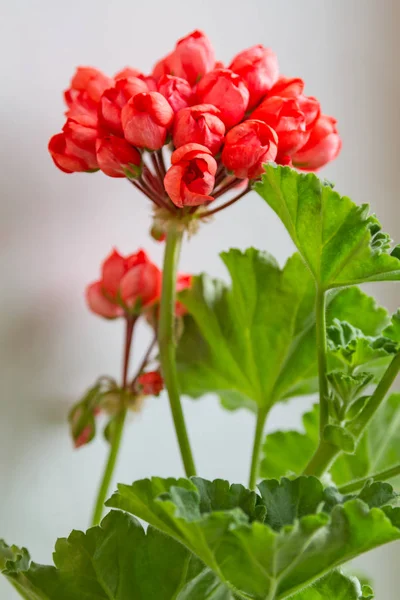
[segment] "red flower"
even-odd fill
[[[63,128],[63,132],[52,137],[49,142],[48,148],[54,162],[59,169],[66,173],[79,172],[88,171],[98,169],[95,146],[96,142],[97,132],[96,128],[88,127],[75,120],[68,119]]]
[[[134,77],[142,80],[147,85],[148,91],[157,91],[157,84],[155,79],[151,76],[147,76],[138,70],[134,68],[130,67],[126,67],[118,72],[114,77],[115,80],[131,78]]]
[[[262,121],[252,120],[247,120],[231,129],[226,136],[225,145],[222,154],[222,161],[228,170],[233,172],[236,177],[243,179],[254,179],[260,176],[263,171],[263,164],[267,162],[276,160],[277,151],[278,137],[274,130]]]
[[[315,97],[308,97],[303,94],[304,86],[303,80],[299,78],[286,78],[282,77],[278,81],[268,93],[268,98],[275,96],[279,96],[285,98],[295,98],[300,109],[304,113],[306,124],[306,129],[308,130],[314,125],[320,114],[320,103]]]
[[[141,156],[137,149],[130,145],[125,139],[117,137],[113,135],[108,135],[97,139],[96,144],[96,149],[97,161],[100,168],[105,174],[111,177],[124,177],[135,178],[139,176],[141,172]]]
[[[304,81],[300,78],[292,78],[280,77],[273,87],[269,91],[268,97],[275,96],[290,97],[295,98],[302,94],[304,89]]]
[[[158,396],[162,390],[164,386],[164,382],[162,377],[159,371],[152,371],[150,372],[143,373],[138,377],[137,382],[139,390],[142,394],[147,395]]]
[[[272,50],[261,45],[256,45],[239,53],[233,60],[229,68],[234,72],[241,76],[246,84],[250,94],[249,108],[253,108],[266,94],[277,80],[279,72],[278,61],[275,54]]]
[[[106,90],[101,97],[98,109],[99,125],[108,133],[112,133],[116,135],[123,136],[123,130],[121,120],[121,110],[126,105],[130,98],[134,97],[138,93],[148,92],[148,86],[143,80],[132,76],[128,78],[121,78],[116,81],[115,86]]]
[[[168,129],[173,121],[174,113],[167,100],[159,92],[149,92],[147,93],[140,93],[133,97],[129,101],[124,107],[121,114],[124,133],[126,140],[136,146],[152,150],[160,149],[165,144]]]
[[[178,41],[174,51],[166,57],[157,63],[153,71],[153,76],[157,79],[163,75],[169,74],[186,79],[190,85],[194,85],[207,73],[215,66],[215,55],[210,41],[204,33],[197,30]]]
[[[212,201],[214,198],[209,195],[213,190],[215,182],[215,175],[217,168],[217,164],[209,149],[199,144],[192,143],[182,146],[173,152],[171,159],[172,165],[168,171],[164,179],[164,186],[170,198],[175,205],[179,207],[188,206],[198,206]]]
[[[249,103],[249,92],[242,78],[228,69],[215,69],[206,75],[200,82],[197,88],[197,96],[200,103],[212,104],[221,110],[220,117],[228,129],[242,120]]]
[[[214,106],[209,104],[202,104],[183,109],[176,114],[173,130],[173,140],[175,147],[179,147],[189,143],[198,143],[208,148],[213,155],[217,154],[223,142],[225,131],[225,126],[219,117],[221,111]]]
[[[181,78],[168,75],[163,75],[158,83],[158,90],[168,101],[174,112],[176,112],[186,107],[190,104],[193,93],[191,87],[187,81]]]
[[[262,102],[260,106],[252,113],[251,118],[263,121],[275,130],[278,135],[278,151],[277,162],[287,163],[289,158],[307,142],[309,135],[305,116],[295,98],[284,98],[277,96],[273,96],[268,98]]]
[[[97,124],[97,107],[103,92],[114,85],[114,80],[108,77],[98,70],[90,67],[79,67],[72,79],[70,88],[64,92],[64,98],[68,108],[66,112],[66,116],[73,119],[84,116],[86,119],[86,125],[95,127]]]
[[[294,166],[305,171],[314,171],[320,168],[337,157],[340,151],[342,143],[336,127],[337,121],[331,116],[321,115],[311,131],[310,136],[306,144],[295,153],[292,158]]]
[[[104,262],[102,268],[102,276],[100,280],[88,286],[86,294],[89,307],[95,313],[107,318],[116,318],[124,315],[126,311],[137,313],[148,307],[159,299],[161,288],[161,271],[149,259],[145,252],[141,250],[134,254],[124,257],[114,250]]]

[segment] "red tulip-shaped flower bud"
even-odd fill
[[[121,299],[124,305],[135,312],[140,312],[153,304],[160,298],[162,281],[162,274],[159,268],[154,264],[150,262],[145,254],[145,260],[142,261],[138,260],[130,266],[128,257],[128,269],[121,281],[120,290]]]
[[[268,97],[274,96],[278,96],[290,98],[296,98],[303,93],[304,89],[304,81],[300,78],[292,78],[280,77],[273,87],[269,90]]]
[[[252,113],[251,118],[263,121],[275,130],[278,135],[278,149],[277,162],[287,164],[293,154],[305,144],[309,136],[307,129],[305,116],[295,98],[284,98],[275,96],[270,97],[263,101],[259,107]]]
[[[191,103],[192,95],[193,95],[192,88],[186,80],[179,77],[169,75],[165,75],[158,81],[158,91],[166,98],[175,113],[176,112],[186,107]]]
[[[306,144],[292,156],[293,166],[306,171],[314,171],[319,169],[337,157],[340,151],[342,143],[336,127],[337,120],[332,117],[325,115],[321,115],[312,129],[310,136]]]
[[[222,154],[222,161],[228,170],[233,172],[236,177],[243,179],[254,179],[259,177],[263,171],[263,165],[267,162],[276,160],[277,151],[278,137],[274,130],[262,121],[252,120],[248,120],[237,125],[228,132]]]
[[[52,137],[49,142],[48,148],[54,162],[59,169],[66,173],[90,171],[98,169],[95,146],[96,142],[97,132],[96,128],[88,127],[76,120],[68,119],[63,128],[63,132]]]
[[[174,151],[171,158],[172,165],[168,171],[164,179],[164,186],[170,198],[175,205],[181,208],[185,206],[197,206],[211,202],[214,198],[210,196],[215,184],[215,175],[217,168],[217,164],[209,149],[199,144],[191,143],[181,147]]]
[[[149,150],[156,150],[161,148],[164,144],[166,140],[168,129],[172,123],[174,116],[174,112],[166,99],[158,92],[139,93],[128,101],[122,110],[121,116],[123,129],[126,140],[133,145],[141,148],[145,148]]]
[[[217,154],[223,142],[225,131],[225,126],[219,117],[221,111],[214,106],[209,104],[202,104],[183,109],[176,114],[173,130],[173,142],[176,148],[189,143],[195,143],[200,144],[208,148],[213,155]]]
[[[102,266],[102,276],[100,280],[88,286],[86,293],[87,300],[89,307],[94,313],[107,318],[116,318],[124,315],[126,311],[139,313],[158,299],[161,291],[161,271],[149,259],[145,252],[141,250],[129,256],[125,257],[114,250],[104,262]]]
[[[200,82],[197,88],[197,95],[199,102],[206,104],[212,104],[218,108],[221,112],[220,117],[228,129],[242,120],[249,103],[249,92],[242,78],[228,69],[215,69],[206,75]]]
[[[155,65],[153,72],[153,76],[157,79],[163,75],[169,74],[186,79],[192,87],[195,84],[207,73],[214,68],[215,62],[215,57],[213,48],[210,41],[204,33],[196,30],[187,36],[178,41],[174,51]]]
[[[141,156],[138,150],[132,146],[123,138],[111,135],[107,135],[97,139],[96,144],[96,149],[97,161],[100,168],[105,174],[111,177],[127,177],[132,179],[140,176],[141,170]]]
[[[320,104],[318,100],[314,97],[309,97],[301,94],[297,98],[296,100],[299,106],[305,117],[306,127],[307,131],[312,129],[320,115],[321,111]]]
[[[281,77],[271,89],[268,94],[269,99],[274,96],[278,96],[284,98],[292,98],[296,100],[300,109],[304,113],[306,124],[306,129],[309,130],[314,125],[320,114],[320,103],[316,98],[303,95],[304,85],[304,81],[299,78],[287,78]]]
[[[102,283],[100,280],[89,285],[86,290],[86,300],[89,307],[92,312],[107,319],[114,319],[123,316],[124,312],[123,308],[114,301],[108,299],[103,290]]]
[[[229,68],[240,76],[246,84],[250,94],[249,108],[253,108],[266,94],[278,79],[279,72],[278,61],[275,54],[272,50],[261,45],[256,45],[239,53],[233,60]]]
[[[164,382],[162,377],[159,371],[152,371],[150,372],[142,373],[137,380],[137,386],[139,390],[139,393],[146,395],[158,396],[161,392],[164,386]]]
[[[136,77],[123,78],[117,80],[115,86],[106,90],[101,97],[98,110],[99,122],[100,127],[106,132],[116,135],[123,136],[123,131],[121,119],[121,113],[122,109],[130,99],[139,93],[143,93],[148,92],[148,86],[143,80]]]
[[[90,67],[78,67],[77,71],[72,79],[70,87],[64,93],[64,98],[68,108],[66,112],[66,116],[73,119],[85,116],[87,126],[97,126],[97,107],[103,92],[114,85],[114,80],[108,77],[98,70]]]
[[[147,91],[157,91],[157,85],[156,81],[154,77],[145,75],[138,70],[131,67],[126,67],[118,72],[114,77],[115,80],[131,78],[134,77],[142,80],[147,86]]]

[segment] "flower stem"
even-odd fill
[[[264,409],[259,409],[257,413],[256,426],[254,438],[249,482],[249,488],[254,489],[256,485],[258,473],[260,453],[262,442],[262,438],[266,420],[268,412],[268,410]]]
[[[398,465],[380,472],[358,480],[349,483],[344,485],[339,488],[339,492],[342,494],[347,494],[362,489],[367,481],[386,481],[400,475],[400,463]]]
[[[205,212],[200,212],[199,214],[199,218],[205,218],[209,217],[230,206],[235,203],[239,200],[251,190],[250,188],[246,188],[246,189],[233,198],[229,201],[218,207],[212,210]]]
[[[187,477],[195,476],[196,472],[192,453],[180,399],[179,385],[176,364],[175,321],[176,282],[177,270],[183,233],[172,222],[167,233],[164,260],[162,290],[158,339],[162,372],[168,394],[173,419],[182,459]]]
[[[329,419],[329,392],[327,376],[327,351],[326,328],[326,296],[324,291],[317,289],[315,310],[316,322],[316,338],[318,362],[319,395],[320,401],[320,440],[323,440],[323,436],[325,427],[328,423]]]
[[[100,486],[95,506],[91,523],[93,527],[99,524],[101,520],[104,508],[104,504],[107,498],[108,493],[111,481],[114,471],[120,447],[124,425],[126,417],[126,409],[124,408],[119,414],[116,421],[114,433],[109,455],[102,480]]]
[[[133,333],[136,318],[126,318],[126,325],[122,377],[122,388],[120,402],[120,411],[116,418],[114,431],[108,458],[100,485],[91,522],[92,526],[98,525],[101,520],[104,508],[104,504],[106,500],[118,457],[127,411],[125,405],[124,397],[127,385]]]

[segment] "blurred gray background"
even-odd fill
[[[64,175],[54,167],[47,153],[48,138],[64,124],[62,96],[76,65],[94,65],[110,74],[129,64],[145,71],[172,48],[176,40],[196,28],[202,28],[213,40],[218,58],[227,62],[240,50],[260,42],[276,50],[283,74],[305,78],[307,94],[319,97],[324,111],[337,117],[344,147],[339,159],[322,172],[338,189],[359,203],[368,201],[392,236],[399,238],[398,161],[400,151],[400,89],[398,25],[400,12],[397,0],[274,0],[208,0],[198,1],[71,0],[64,2],[49,0],[1,2],[1,121],[0,280],[0,537],[29,548],[36,561],[49,561],[56,537],[67,535],[72,528],[86,528],[107,448],[100,436],[91,446],[73,452],[65,420],[68,408],[100,374],[120,375],[122,324],[105,322],[87,312],[83,292],[87,283],[98,277],[99,264],[114,244],[124,253],[144,246],[155,260],[160,261],[163,247],[149,240],[150,211],[148,202],[123,180],[113,180],[103,175]],[[185,246],[181,270],[226,276],[217,253],[232,246],[245,248],[251,245],[273,252],[282,264],[293,250],[285,230],[270,209],[254,194],[220,215]],[[196,402],[183,401],[200,474],[206,478],[225,477],[233,481],[247,481],[254,417],[242,411],[232,414],[223,413],[213,396]],[[115,480],[127,482],[150,475],[179,475],[183,474],[165,396],[149,401],[140,415],[131,418],[124,440]],[[398,544],[361,558],[356,567],[367,569],[375,581],[379,600],[397,600],[400,581]],[[274,408],[269,425],[270,430],[297,425],[306,400]],[[398,288],[392,285],[376,285],[373,292],[393,310],[398,304]],[[149,332],[143,326],[135,343],[136,362]],[[5,581],[0,581],[0,598],[12,600],[17,596]]]

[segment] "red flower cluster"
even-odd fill
[[[156,64],[151,75],[145,75],[133,68],[126,68],[111,79],[92,67],[79,67],[65,95],[67,120],[61,133],[51,137],[49,150],[56,165],[65,172],[101,170],[110,177],[127,177],[159,206],[174,212],[177,208],[205,205],[235,185],[235,179],[257,179],[262,173],[264,163],[270,161],[291,165],[304,170],[317,170],[338,155],[341,145],[334,118],[322,114],[318,100],[304,95],[304,83],[301,79],[280,77],[277,59],[273,51],[260,45],[244,50],[235,57],[227,68],[216,62],[211,42],[201,31],[195,31],[178,42],[174,50]],[[165,169],[162,148],[170,144],[173,153],[170,170]],[[146,150],[150,153],[151,165],[145,163]]]
[[[143,313],[148,314],[152,307],[157,307],[161,297],[162,273],[156,265],[152,263],[146,253],[141,250],[124,258],[115,248],[102,264],[101,279],[89,285],[86,291],[87,302],[91,311],[105,318],[114,319],[119,317],[138,316]],[[177,292],[181,291],[191,286],[191,275],[179,274],[177,280]],[[182,316],[185,312],[183,305],[177,301],[176,312],[177,316]]]

